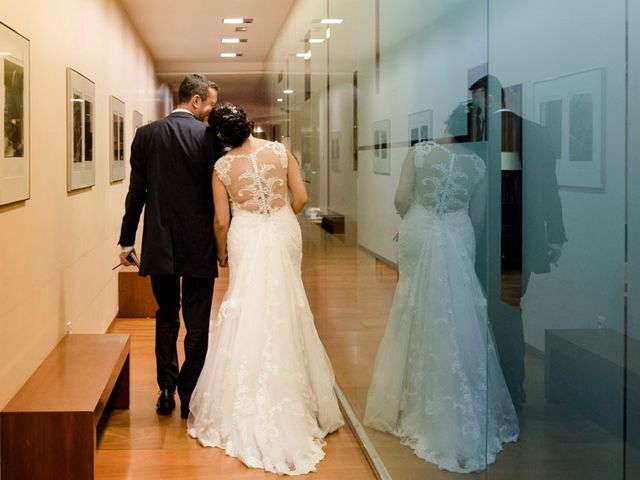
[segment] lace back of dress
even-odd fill
[[[268,215],[288,204],[287,163],[287,153],[283,145],[275,142],[270,142],[264,144],[253,152],[248,154],[227,154],[216,162],[215,170],[219,177],[226,187],[234,210],[238,209]]]
[[[479,157],[460,145],[454,144],[445,146],[430,141],[415,144],[415,167],[414,200],[426,208],[434,210],[436,214],[440,215],[468,208],[469,202],[477,186],[485,175],[485,164]]]

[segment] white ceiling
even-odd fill
[[[249,110],[258,108],[264,99],[263,64],[295,0],[119,0],[150,52],[155,62],[159,80],[169,84],[174,91],[186,73],[203,73],[220,86],[219,99],[247,106]],[[221,20],[226,17],[253,18],[253,23],[246,25],[247,32],[235,32],[236,25],[224,25]],[[222,37],[238,37],[248,39],[247,43],[235,44],[221,44]],[[228,59],[219,57],[224,50],[242,53],[242,57]]]

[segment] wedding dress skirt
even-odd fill
[[[365,424],[398,437],[420,457],[449,471],[462,473],[481,470],[494,461],[503,443],[517,440],[519,432],[517,416],[504,380],[488,322],[486,301],[474,269],[475,245],[474,231],[466,209],[438,215],[419,204],[412,204],[401,223],[399,237],[399,259],[400,275],[386,330],[378,352],[366,407]]]
[[[230,282],[212,329],[206,362],[191,399],[188,433],[206,447],[222,447],[227,454],[238,458],[251,467],[261,468],[274,473],[293,475],[311,472],[323,457],[324,437],[344,424],[334,390],[334,375],[328,358],[317,334],[301,278],[301,234],[299,225],[291,208],[287,205],[268,215],[235,209],[228,236]]]

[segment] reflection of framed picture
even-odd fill
[[[558,186],[602,188],[604,167],[603,158],[604,144],[603,123],[604,101],[604,69],[596,69],[534,83],[534,118],[536,122],[546,127],[556,151]]]
[[[124,130],[125,108],[125,103],[113,96],[109,96],[109,109],[110,127],[109,131],[110,161],[110,180],[113,183],[125,179],[126,171],[124,153]]]
[[[67,119],[68,167],[67,192],[95,185],[95,84],[89,79],[72,69],[67,67]]]
[[[29,93],[30,81],[29,40],[0,22],[0,80],[2,84],[0,91],[0,105],[3,111],[0,117],[0,129],[3,133],[2,160],[0,167],[0,205],[23,201],[30,197],[30,122]]]
[[[409,133],[410,145],[412,146],[417,143],[433,139],[433,110],[425,110],[420,112],[414,113],[409,115]]]
[[[374,152],[373,169],[375,174],[390,175],[391,170],[390,165],[390,119],[373,122],[374,138]]]
[[[337,173],[341,173],[340,154],[340,141],[341,131],[335,131],[330,133],[330,161],[331,171]]]

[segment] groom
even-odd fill
[[[556,153],[547,127],[521,116],[506,108],[504,91],[498,78],[487,74],[470,86],[473,102],[485,116],[479,116],[478,127],[474,128],[477,140],[490,141],[489,151],[501,152],[505,146],[503,140],[507,139],[513,142],[510,147],[519,153],[522,167],[520,180],[512,181],[512,187],[517,201],[520,205],[520,219],[516,215],[515,228],[521,230],[522,244],[507,238],[501,239],[501,251],[511,248],[520,249],[522,257],[518,268],[521,274],[521,288],[520,297],[524,297],[532,273],[543,274],[551,271],[551,265],[559,260],[564,245],[567,241],[563,220],[562,207],[556,174]],[[527,400],[524,386],[525,374],[525,344],[522,313],[522,308],[510,308],[501,301],[489,303],[490,318],[503,372],[514,404],[522,404]],[[489,131],[482,126],[491,116],[496,127]],[[503,193],[506,187],[506,180],[501,179]],[[477,248],[479,258],[484,248]]]
[[[131,175],[119,242],[121,246],[120,263],[126,266],[132,265],[127,257],[133,248],[141,211],[145,208],[140,269],[140,276],[150,275],[153,293],[157,303],[155,342],[157,377],[160,393],[156,407],[159,415],[170,415],[175,407],[174,393],[177,388],[180,399],[182,418],[188,418],[190,397],[202,368],[207,352],[209,324],[214,281],[217,274],[216,252],[213,231],[213,206],[211,180],[213,163],[222,153],[222,146],[204,122],[217,100],[218,86],[201,75],[193,74],[184,78],[178,90],[178,106],[169,116],[138,129],[131,147]],[[185,361],[179,370],[176,345],[180,324],[179,315],[181,301],[186,333],[184,343]]]

